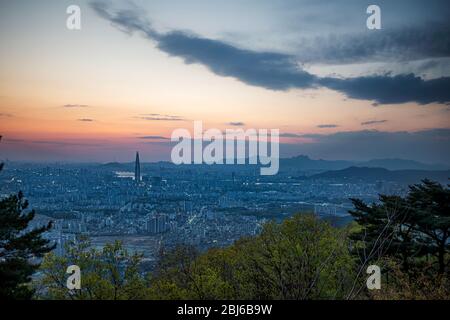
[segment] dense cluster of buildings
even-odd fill
[[[177,166],[167,163],[141,164],[138,152],[134,164],[123,164],[113,163],[101,165],[97,164],[7,164],[1,178],[0,197],[22,190],[29,201],[31,208],[35,209],[41,219],[54,220],[54,227],[49,236],[59,244],[57,251],[63,253],[65,244],[81,233],[95,239],[129,239],[148,237],[160,245],[173,246],[179,243],[192,244],[202,249],[227,245],[244,236],[257,234],[265,222],[272,219],[280,220],[296,212],[313,212],[320,216],[346,217],[350,204],[348,199],[352,196],[374,201],[381,188],[386,188],[386,184],[374,183],[346,183],[313,181],[293,179],[291,175],[260,176],[255,168],[247,166]],[[155,249],[143,254],[154,255]],[[134,174],[130,169],[134,166]]]

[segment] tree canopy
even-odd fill
[[[352,199],[354,209],[350,211],[357,223],[361,227],[359,231],[352,234],[350,238],[363,246],[356,246],[357,252],[361,259],[372,260],[386,256],[392,257],[401,260],[403,272],[413,272],[415,267],[420,267],[422,262],[427,259],[432,258],[438,274],[449,273],[449,261],[450,211],[449,207],[450,189],[446,188],[438,183],[429,180],[425,180],[420,184],[411,185],[407,197],[380,195],[379,202],[369,205],[358,199]]]

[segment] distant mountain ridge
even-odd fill
[[[358,166],[367,167],[375,167],[384,168],[390,170],[446,170],[450,169],[450,167],[442,164],[427,164],[412,160],[398,159],[395,158],[391,159],[375,159],[364,162],[358,164]]]
[[[344,182],[364,182],[387,181],[412,184],[413,183],[417,183],[426,178],[444,183],[446,183],[450,177],[450,170],[431,171],[429,170],[390,170],[383,168],[357,167],[353,166],[345,169],[340,170],[328,171],[310,176],[306,179],[323,179],[336,180]]]
[[[412,160],[398,159],[374,159],[362,162],[343,160],[336,160],[312,159],[304,154],[289,158],[280,158],[280,170],[285,170],[292,169],[302,171],[319,171],[340,170],[352,167],[381,168],[392,170],[426,170],[431,171],[442,170],[446,170],[450,169],[450,165],[438,164],[427,164]],[[102,167],[118,170],[123,169],[128,169],[128,167],[133,166],[134,162],[123,163],[113,162],[102,164]],[[142,163],[143,166],[152,165],[170,166],[175,165],[168,161],[160,161],[156,162],[150,162]]]
[[[450,169],[450,166],[441,164],[427,164],[412,160],[398,159],[375,159],[363,162],[340,160],[325,160],[321,159],[315,160],[303,155],[302,155],[291,158],[284,158],[280,159],[280,168],[295,168],[301,170],[340,170],[351,167],[382,168],[390,170],[446,170]]]
[[[346,168],[351,166],[355,164],[355,162],[342,160],[324,160],[322,159],[314,160],[305,155],[300,155],[295,157],[289,158],[284,158],[280,159],[280,168],[281,170],[289,168],[293,169],[304,170],[338,170]]]

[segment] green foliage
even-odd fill
[[[69,244],[66,248],[67,253],[61,257],[51,253],[46,255],[41,267],[41,276],[35,285],[38,289],[38,298],[44,299],[105,300],[145,299],[147,294],[148,280],[138,271],[143,256],[136,253],[130,254],[119,241],[107,245],[101,250],[93,248],[87,238],[83,237]],[[66,286],[67,277],[66,270],[69,265],[78,265],[81,270],[81,290],[69,290]]]
[[[450,300],[450,278],[443,275],[436,274],[436,272],[431,272],[434,268],[430,262],[422,263],[422,269],[417,269],[412,278],[411,273],[405,273],[397,262],[389,258],[383,258],[380,264],[384,266],[384,269],[389,271],[384,278],[381,290],[374,290],[369,293],[369,299],[386,300]]]
[[[138,271],[142,256],[128,253],[118,241],[100,250],[94,249],[86,239],[73,244],[67,248],[67,254],[62,258],[49,253],[42,264],[39,297],[54,299],[356,299],[400,299],[425,298],[448,299],[448,236],[449,231],[448,204],[449,190],[433,182],[425,181],[420,185],[412,186],[407,198],[381,195],[379,203],[370,205],[356,199],[352,200],[355,207],[351,212],[356,221],[345,228],[333,228],[325,221],[308,214],[298,214],[279,223],[271,222],[264,225],[261,234],[236,241],[233,245],[223,248],[213,248],[201,254],[192,247],[180,246],[167,252],[162,251],[156,270],[149,276]],[[382,269],[382,290],[374,292],[366,290],[366,269],[369,264],[378,264]],[[71,291],[66,288],[66,268],[72,264],[78,265],[82,271],[82,290]]]
[[[27,227],[35,215],[34,211],[26,211],[28,204],[20,191],[17,195],[12,195],[0,201],[0,299],[29,299],[33,296],[33,291],[28,285],[31,280],[32,274],[36,271],[39,266],[39,259],[46,253],[52,250],[54,247],[49,245],[49,241],[43,238],[42,234],[51,228],[51,223],[36,229],[31,230]]]
[[[298,214],[280,224],[267,223],[259,236],[240,240],[233,245],[223,249],[212,249],[198,257],[191,256],[190,261],[179,249],[166,255],[163,259],[177,262],[166,264],[158,272],[152,283],[153,297],[167,299],[173,298],[204,299],[330,299],[343,297],[351,282],[354,262],[349,254],[345,231],[336,229],[310,215]]]
[[[38,291],[38,298],[45,299],[235,299],[324,299],[343,298],[352,282],[354,266],[352,258],[349,253],[345,230],[336,229],[310,215],[298,214],[280,224],[272,223],[266,224],[261,234],[255,237],[242,239],[227,248],[214,248],[201,255],[193,247],[181,246],[162,254],[156,270],[151,277],[138,272],[142,256],[137,254],[129,254],[119,242],[105,246],[101,251],[92,247],[87,239],[81,239],[67,246],[67,252],[62,258],[51,253],[46,256],[42,264],[40,280],[36,284]],[[81,290],[67,290],[66,285],[66,268],[73,264],[78,265],[82,271],[81,278]]]

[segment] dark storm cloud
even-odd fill
[[[434,102],[441,103],[446,103],[450,102],[450,77],[445,77],[429,80],[425,80],[412,74],[391,76],[387,75],[359,77],[343,79],[331,78],[322,78],[318,81],[326,87],[345,93],[348,97],[356,99],[372,100],[378,103],[385,104],[393,104],[409,102],[416,102],[420,104],[426,104]]]
[[[385,29],[380,32],[375,32],[368,30],[355,34],[348,34],[337,36],[318,37],[301,41],[299,47],[297,56],[302,62],[309,63],[325,63],[336,64],[396,61],[407,61],[430,58],[437,58],[450,57],[450,23],[441,23],[422,26],[400,27],[392,29]]]
[[[372,100],[376,103],[391,104],[411,102],[426,104],[435,102],[442,103],[450,102],[450,78],[446,77],[429,80],[425,80],[412,74],[394,76],[386,75],[359,77],[345,79],[329,78],[319,78],[301,69],[296,56],[272,52],[260,52],[238,48],[222,41],[203,38],[199,36],[180,31],[160,33],[153,29],[150,22],[135,9],[114,11],[106,4],[98,1],[91,3],[92,8],[102,17],[126,33],[141,32],[147,38],[155,42],[157,47],[171,56],[182,58],[186,64],[195,63],[204,65],[212,72],[218,75],[237,79],[246,84],[274,90],[287,90],[293,88],[306,89],[304,88],[326,87],[340,92],[354,99]],[[442,52],[440,46],[436,51]],[[357,53],[347,53],[351,56]]]
[[[245,83],[270,89],[281,90],[297,87],[305,88],[313,86],[314,76],[298,68],[297,64],[293,56],[271,52],[258,52],[237,48],[221,41],[203,38],[184,32],[176,31],[163,34],[155,31],[152,27],[150,22],[142,17],[134,9],[112,12],[106,4],[98,1],[91,3],[92,8],[102,17],[110,21],[124,32],[131,33],[139,30],[149,39],[156,42],[158,48],[172,56],[181,57],[186,64],[197,63],[201,64],[217,75],[233,77]]]
[[[368,121],[363,122],[360,124],[364,126],[366,125],[370,125],[384,123],[388,121],[389,120],[370,120]]]
[[[291,88],[306,88],[314,86],[315,77],[299,68],[294,57],[284,54],[269,52],[257,52],[238,48],[220,41],[207,39],[198,37],[181,32],[173,32],[158,36],[158,48],[171,55],[183,58],[186,63],[199,63],[206,66],[213,72],[218,75],[232,77],[251,85],[277,90],[285,90]]]
[[[316,158],[324,157],[330,159],[344,159],[365,160],[379,158],[401,158],[427,162],[444,163],[449,164],[450,154],[450,129],[444,128],[440,129],[433,129],[414,132],[399,131],[397,132],[389,132],[374,130],[353,131],[347,132],[340,132],[329,134],[306,134],[301,136],[312,139],[311,143],[283,144],[280,148],[283,156],[301,154],[306,154]]]

